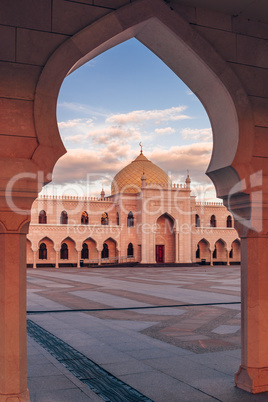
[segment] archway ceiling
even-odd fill
[[[204,8],[223,13],[235,16],[242,16],[246,18],[252,19],[264,22],[268,22],[268,4],[267,0],[226,0],[222,1],[208,0],[171,0],[171,3],[175,3],[177,2],[185,5]]]

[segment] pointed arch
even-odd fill
[[[104,259],[109,258],[109,247],[107,243],[105,242],[104,241],[103,246],[101,253],[101,258]]]
[[[218,263],[226,263],[227,261],[227,245],[225,241],[221,238],[220,238],[215,242],[213,255],[213,259],[217,260]]]
[[[133,257],[134,255],[134,248],[132,243],[130,243],[128,244],[127,253],[127,257]]]
[[[76,243],[71,237],[67,236],[61,243],[60,255],[60,259],[63,260],[67,260],[72,264],[77,263],[77,258]]]
[[[108,214],[107,212],[103,212],[101,218],[101,225],[109,225],[109,219]]]
[[[60,224],[68,224],[68,215],[66,211],[65,210],[61,212],[60,220]]]
[[[131,210],[128,214],[127,219],[127,227],[134,227],[134,216]]]
[[[215,227],[217,226],[216,219],[215,215],[213,215],[215,214],[211,215],[210,222],[210,227],[216,228]]]
[[[241,262],[241,242],[238,238],[234,240],[231,245],[231,248],[229,256],[232,260],[232,263],[236,263],[237,264]]]
[[[156,221],[155,242],[155,259],[157,263],[175,263],[175,230],[174,232],[175,221],[173,217],[166,212],[160,215]]]
[[[38,220],[39,224],[47,224],[47,215],[45,211],[46,210],[42,210],[39,212],[39,216]]]
[[[204,238],[202,238],[202,239],[198,241],[196,251],[196,258],[197,262],[202,262],[206,263],[206,262],[210,261],[210,244],[208,240]]]
[[[39,247],[39,260],[47,260],[47,247],[45,243],[41,243]]]
[[[175,17],[172,9],[160,0],[142,0],[122,7],[86,27],[59,46],[45,65],[36,89],[34,108],[37,135],[39,139],[39,146],[34,155],[34,160],[38,158],[49,144],[45,127],[49,121],[50,129],[50,138],[55,138],[53,152],[48,156],[52,165],[66,151],[59,136],[56,122],[55,105],[59,90],[65,76],[104,51],[128,39],[135,37],[153,52],[170,67],[173,72],[179,76],[200,99],[209,113],[215,137],[213,153],[209,168],[207,172],[216,186],[219,194],[222,186],[225,196],[239,180],[239,176],[231,165],[235,157],[239,142],[239,131],[244,132],[243,141],[249,145],[245,148],[244,159],[249,161],[253,146],[253,129],[254,125],[248,98],[241,84],[234,73],[221,56],[205,38],[200,34],[179,14]],[[44,100],[48,97],[53,101],[48,105]],[[229,178],[224,189],[224,181],[227,173]],[[219,108],[225,110],[224,114],[218,113]],[[247,120],[242,118],[248,116]]]
[[[60,259],[63,260],[68,260],[69,258],[69,253],[68,244],[64,242],[61,244],[60,255]]]
[[[88,259],[89,257],[89,250],[88,245],[87,243],[83,243],[82,246],[81,255],[81,259]]]
[[[228,215],[226,221],[226,227],[228,228],[232,228],[233,224],[232,223],[232,219],[231,215]]]
[[[103,244],[103,251],[102,255],[106,255],[108,251],[108,256],[109,257],[101,257],[104,258],[108,258],[113,260],[114,259],[117,257],[117,244],[116,240],[111,237],[110,237],[106,239]],[[107,250],[107,251],[104,251],[104,249]],[[104,245],[105,243],[105,247]]]
[[[87,225],[88,223],[88,213],[85,211],[83,211],[81,217],[81,224]]]
[[[93,238],[89,237],[83,241],[82,247],[82,251],[83,251],[83,248],[87,248],[88,252],[85,252],[84,257],[82,257],[82,252],[81,253],[81,258],[86,259],[92,260],[96,260],[98,259],[98,255],[97,244],[95,240]],[[88,255],[87,257],[85,256]]]

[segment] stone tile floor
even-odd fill
[[[156,402],[191,401],[268,401],[268,393],[257,395],[251,395],[234,387],[234,374],[240,365],[240,303],[240,267],[184,267],[136,267],[92,268],[28,269],[28,318],[64,341],[112,374]],[[76,378],[60,363],[32,339],[28,336],[28,385],[32,402],[91,401],[99,401],[103,400],[84,384]],[[200,304],[213,303],[232,303],[234,304],[184,306],[192,303]],[[75,311],[82,309],[96,310],[87,312]],[[65,312],[50,312],[55,310]]]

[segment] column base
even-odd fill
[[[19,394],[0,394],[0,402],[30,402],[29,390],[27,389],[28,390],[24,392]]]
[[[254,394],[263,392],[268,391],[268,367],[264,368],[246,368],[241,365],[239,369],[235,376],[235,384],[237,387]]]

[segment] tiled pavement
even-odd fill
[[[254,396],[234,387],[234,375],[240,364],[240,282],[240,267],[199,267],[198,268],[166,267],[144,268],[140,267],[101,268],[43,269],[28,269],[28,311],[36,314],[29,314],[28,318],[59,338],[112,374],[152,400],[161,402],[186,401],[268,401],[268,393]],[[32,402],[91,401],[99,401],[103,400],[32,339],[28,336],[28,384]],[[71,310],[63,312],[48,312],[52,310]],[[230,303],[217,305],[206,305],[210,303]],[[74,311],[88,308],[92,311]],[[199,304],[199,306],[184,306],[188,304]]]

